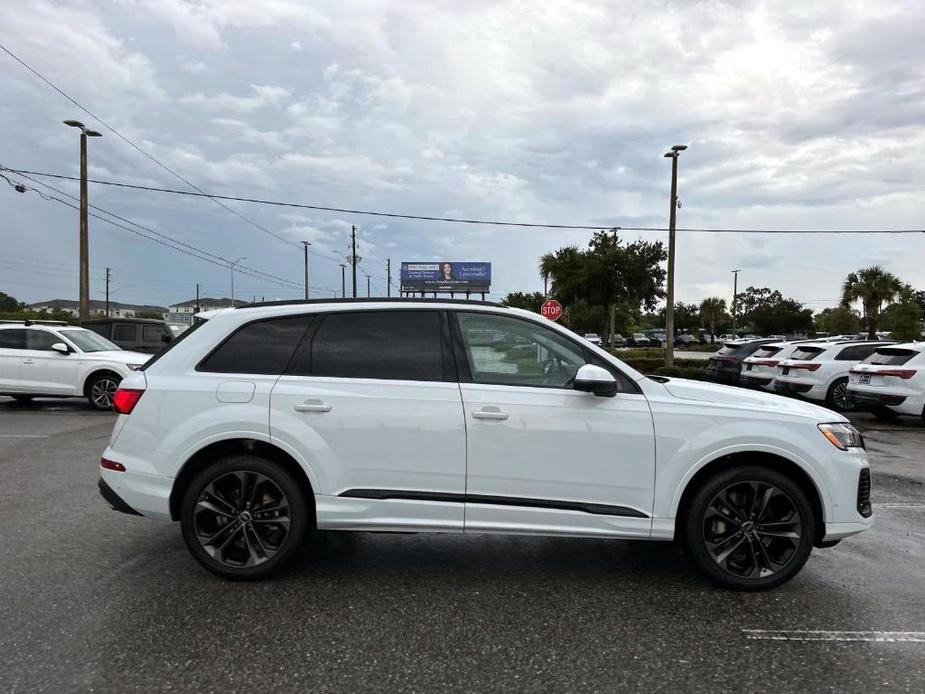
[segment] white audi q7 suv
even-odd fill
[[[101,461],[100,492],[116,510],[177,521],[191,554],[209,571],[230,579],[260,579],[289,564],[311,529],[461,533],[505,533],[678,541],[687,548],[696,566],[717,582],[733,589],[760,590],[779,585],[799,572],[814,547],[826,547],[871,526],[870,475],[863,439],[842,415],[811,404],[774,395],[686,380],[646,377],[565,328],[529,312],[486,303],[445,300],[350,300],[264,304],[205,313],[196,325],[121,384],[113,403],[120,415]]]

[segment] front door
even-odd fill
[[[65,354],[52,350],[51,345],[65,342],[61,338],[50,332],[30,328],[26,330],[26,349],[22,350],[21,375],[23,390],[50,395],[81,395],[80,390],[81,384],[77,384],[79,355],[77,353]]]
[[[294,362],[277,383],[271,397],[270,425],[272,438],[297,452],[313,469],[318,527],[330,529],[423,529],[462,532],[463,526],[466,440],[461,400],[453,362],[447,315],[439,310],[393,310],[335,312],[319,317]]]
[[[466,531],[529,532],[590,535],[647,536],[650,532],[655,470],[654,429],[648,402],[626,377],[618,378],[622,391],[609,398],[574,390],[571,385],[578,368],[589,361],[603,362],[578,342],[560,332],[528,319],[476,311],[457,311],[461,389],[468,433]]]

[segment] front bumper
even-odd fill
[[[98,481],[98,486],[100,494],[113,510],[128,514],[141,516],[142,514],[137,511],[122,499],[106,482],[101,476]]]

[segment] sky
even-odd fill
[[[0,0],[0,43],[140,148],[203,190],[218,194],[414,214],[597,226],[667,226],[670,162],[661,155],[673,144],[689,145],[679,160],[679,227],[816,228],[925,228],[925,40],[925,2],[724,2],[438,1],[312,0],[131,0],[61,2]],[[585,246],[592,232],[448,224],[228,203],[242,218],[207,200],[90,185],[90,203],[217,256],[289,281],[285,283],[235,273],[236,297],[283,299],[302,296],[302,241],[311,241],[311,297],[339,295],[351,224],[358,225],[361,296],[369,273],[373,295],[384,295],[387,258],[396,271],[402,260],[491,261],[494,299],[514,290],[540,291],[539,256],[568,244]],[[732,294],[732,269],[740,269],[739,286],[769,286],[817,310],[837,303],[844,275],[865,265],[881,264],[918,288],[925,288],[925,235],[727,235],[678,232],[676,297],[688,303]],[[15,62],[0,52],[0,165],[74,176],[79,172],[77,131],[61,124],[75,118],[104,133],[90,142],[89,177],[179,189],[190,189]],[[0,179],[0,289],[28,302],[77,296],[78,212],[31,192],[17,194]],[[90,231],[91,299],[103,298],[105,267],[112,268],[112,300],[163,305],[192,298],[198,282],[204,296],[229,296],[231,272],[91,218]],[[666,232],[621,233],[624,239],[668,240]],[[48,181],[65,192],[77,194],[75,183]]]

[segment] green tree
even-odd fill
[[[628,320],[642,305],[651,311],[664,292],[662,288],[666,273],[661,264],[668,256],[662,243],[637,241],[625,245],[614,233],[600,231],[594,234],[585,251],[571,245],[542,256],[540,263],[540,275],[551,278],[551,295],[561,301],[566,309],[581,302],[607,310],[609,317],[607,334],[612,338],[615,332],[618,308]]]
[[[534,292],[530,293],[524,292],[511,292],[500,302],[504,305],[539,313],[541,307],[545,300],[542,292]]]
[[[0,312],[14,312],[19,311],[25,308],[25,304],[19,301],[12,296],[0,291]]]
[[[750,286],[738,296],[738,307],[745,323],[751,326],[752,330],[761,335],[798,333],[811,331],[813,327],[813,315],[811,310],[804,307],[802,303],[790,298],[784,298],[780,291]]]
[[[861,300],[867,321],[868,339],[875,339],[878,328],[881,308],[884,303],[892,301],[905,287],[899,278],[879,266],[871,266],[849,274],[843,283],[842,296],[842,304],[848,306],[855,301]]]
[[[839,306],[839,307],[823,309],[815,318],[816,330],[831,335],[855,334],[859,331],[860,325],[860,319],[856,312],[847,307]]]
[[[921,324],[920,320],[922,312],[918,303],[918,293],[910,285],[906,285],[898,293],[897,302],[889,305],[882,311],[880,324],[883,329],[889,331],[893,339],[905,341],[919,340],[921,336]]]
[[[716,330],[716,324],[724,320],[726,316],[726,303],[725,299],[718,297],[708,297],[701,302],[699,309],[702,324],[709,327],[711,345],[713,343]]]

